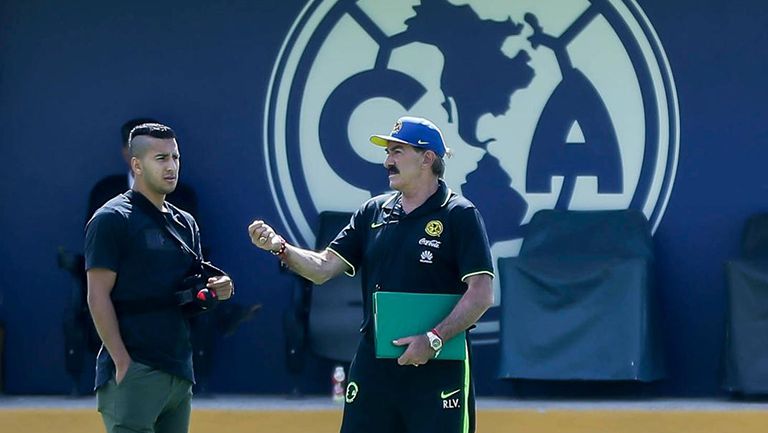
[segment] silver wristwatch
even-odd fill
[[[428,338],[430,347],[436,352],[439,352],[442,348],[443,344],[443,340],[436,333],[432,331],[428,331],[426,334],[427,338]]]

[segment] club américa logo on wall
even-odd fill
[[[655,231],[663,215],[673,184],[679,151],[678,108],[673,79],[663,48],[646,15],[634,0],[521,0],[502,2],[475,0],[330,0],[308,2],[286,36],[272,73],[264,119],[264,147],[271,190],[290,239],[314,248],[317,215],[324,210],[352,211],[369,198],[388,189],[382,149],[369,143],[369,134],[390,132],[396,118],[407,114],[430,118],[440,127],[455,156],[447,161],[446,182],[474,202],[484,217],[495,258],[517,255],[523,228],[537,210],[549,208],[576,209],[638,209],[646,215]]]

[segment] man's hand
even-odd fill
[[[229,276],[218,276],[209,278],[206,286],[214,292],[217,296],[219,300],[226,300],[230,298],[234,293],[234,286],[232,281]]]
[[[248,230],[251,241],[258,248],[269,251],[276,252],[281,248],[281,239],[271,227],[261,220],[255,220],[249,225]]]
[[[114,360],[116,369],[115,381],[118,385],[122,382],[126,375],[130,366],[133,362],[130,356],[126,356],[126,357],[122,359],[118,359]]]
[[[435,356],[435,351],[430,347],[428,337],[424,334],[411,336],[394,340],[393,344],[397,346],[408,346],[403,354],[398,359],[398,365],[412,365],[417,367],[427,362]]]

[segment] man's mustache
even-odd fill
[[[396,166],[392,165],[392,166],[387,167],[388,174],[399,174],[399,170]]]

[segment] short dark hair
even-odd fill
[[[135,127],[130,131],[128,139],[128,145],[131,156],[137,156],[138,150],[134,148],[133,142],[136,137],[143,136],[147,136],[160,139],[175,139],[176,137],[175,133],[171,127],[158,123],[144,123]]]
[[[152,123],[159,124],[160,122],[152,118],[134,118],[126,122],[121,126],[122,146],[127,146],[130,136],[131,131],[136,127],[143,124],[148,123]]]
[[[444,159],[435,153],[436,157],[431,166],[432,173],[441,179],[444,177],[445,169],[445,163]],[[414,150],[420,153],[424,153],[429,149],[420,148],[413,146]]]

